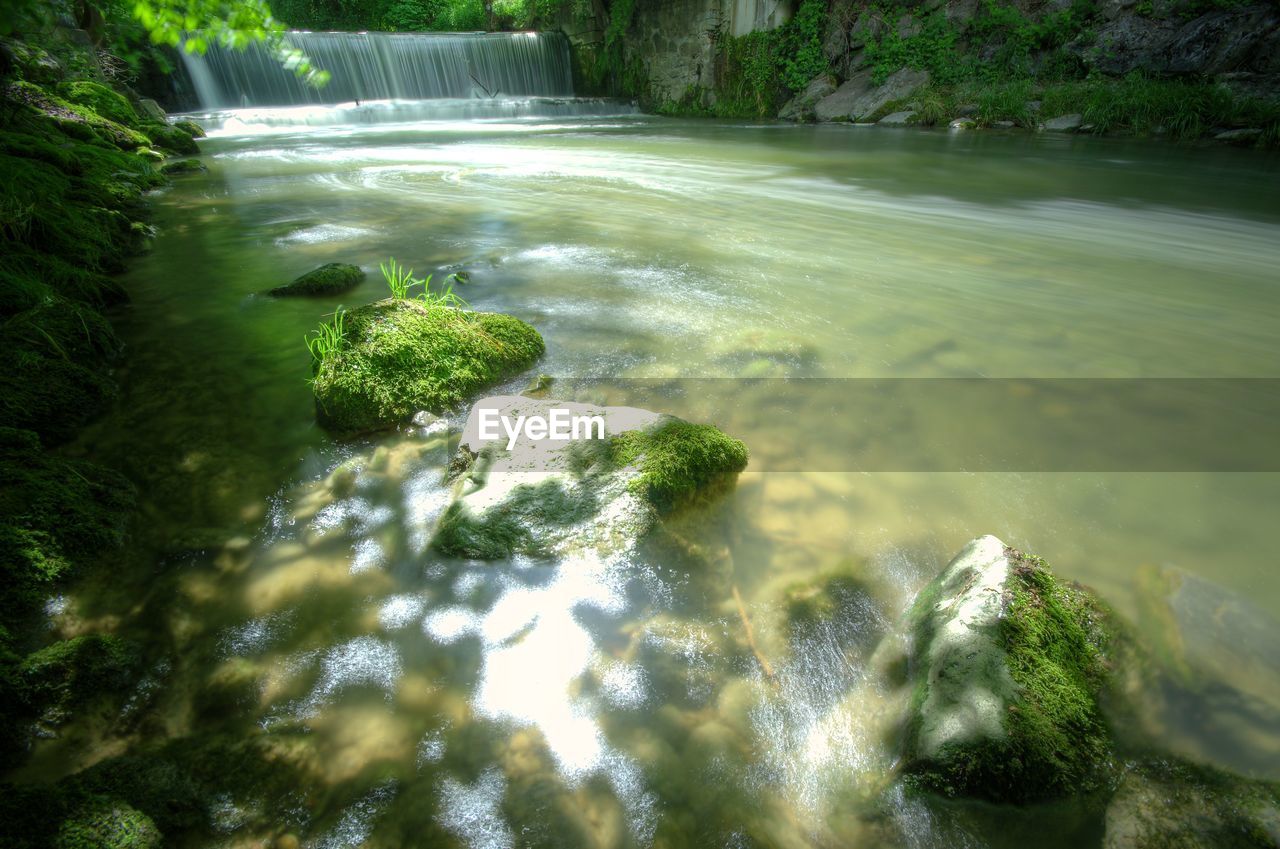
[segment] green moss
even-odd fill
[[[109,635],[89,634],[54,643],[28,656],[21,664],[21,675],[29,702],[61,711],[67,710],[104,693],[118,692],[128,685],[131,673],[138,661],[136,650],[120,638]]]
[[[474,393],[528,367],[544,352],[543,342],[536,330],[511,316],[463,311],[409,300],[386,300],[345,313],[345,335],[337,350],[315,365],[313,385],[318,417],[323,424],[338,431],[369,431],[408,422],[417,411],[441,413],[462,403]]]
[[[1101,625],[1102,613],[1087,591],[1055,580],[1041,559],[1006,549],[1012,566],[1005,597],[1006,611],[1000,622],[999,640],[1005,655],[1004,663],[1017,689],[1004,721],[1004,738],[947,744],[926,763],[915,765],[913,778],[921,786],[946,795],[985,798],[999,802],[1026,803],[1094,792],[1103,788],[1111,766],[1111,735],[1099,708],[1099,697],[1107,681],[1107,637]],[[913,694],[912,716],[919,717],[927,692],[927,682],[921,680]],[[936,603],[936,596],[916,602],[917,611]],[[931,634],[916,634],[917,645],[930,645]],[[908,741],[915,731],[908,728]]]
[[[172,126],[195,139],[203,138],[207,135],[202,127],[194,121],[187,119],[174,122]]]
[[[99,557],[122,541],[126,519],[133,504],[134,487],[122,476],[91,464],[66,460],[47,454],[33,432],[0,427],[0,478],[6,482],[0,493],[0,578],[4,584],[0,599],[0,612],[15,616],[32,609],[51,588],[54,581],[66,574],[76,562]]]
[[[524,485],[516,487],[501,504],[486,511],[482,518],[473,517],[460,502],[451,505],[439,522],[432,544],[438,551],[452,556],[491,560],[508,558],[517,551],[537,556],[547,553],[538,549],[529,525],[567,527],[587,519],[596,513],[598,506],[588,486],[579,486],[567,491],[559,480],[550,480],[536,486]]]
[[[736,474],[746,467],[748,454],[745,444],[726,435],[714,426],[671,420],[651,430],[632,431],[614,436],[611,446],[611,460],[618,466],[638,465],[639,474],[630,484],[631,490],[662,511],[678,505],[702,488],[727,476]]]
[[[162,844],[162,835],[149,817],[117,799],[98,797],[87,802],[61,823],[53,849],[155,849]]]
[[[86,141],[101,139],[123,150],[133,150],[148,145],[148,138],[137,130],[100,115],[93,107],[71,102],[33,84],[21,81],[10,82],[4,93],[6,98],[50,119],[64,132]]]
[[[358,286],[365,276],[365,272],[358,266],[341,263],[328,263],[300,276],[287,285],[270,289],[269,294],[278,297],[307,296],[320,296],[340,294]],[[194,163],[199,170],[204,170],[197,160],[183,160],[183,163]]]
[[[199,154],[199,149],[192,135],[185,130],[173,125],[161,123],[148,123],[142,126],[142,130],[153,146],[186,155]]]
[[[197,173],[207,171],[207,169],[201,161],[197,159],[188,158],[164,163],[160,168],[161,173],[168,175]]]
[[[58,86],[58,92],[67,102],[89,107],[100,116],[125,126],[134,126],[140,118],[130,103],[123,95],[99,83],[83,80],[76,80],[63,83]]]

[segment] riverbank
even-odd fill
[[[67,70],[69,64],[36,44],[7,39],[4,44],[7,74],[0,80],[0,254],[0,476],[5,482],[0,504],[0,757],[15,764],[31,744],[31,735],[47,733],[78,713],[121,698],[138,665],[138,650],[109,631],[88,631],[57,642],[48,641],[44,606],[65,582],[97,568],[122,568],[114,559],[132,523],[134,485],[120,473],[59,451],[113,406],[119,389],[113,374],[124,350],[106,314],[129,299],[114,277],[152,238],[146,192],[167,184],[165,159],[194,152],[198,126],[168,123],[161,113],[129,99],[86,71],[95,66],[86,60]]]

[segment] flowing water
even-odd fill
[[[1108,378],[1156,396],[1137,412],[1151,435],[1179,419],[1177,405],[1158,403],[1167,378],[1280,378],[1280,160],[1250,152],[1109,139],[692,122],[620,114],[433,121],[396,103],[366,122],[353,105],[206,114],[205,174],[182,178],[155,199],[155,246],[125,276],[134,303],[113,318],[128,344],[119,410],[90,433],[79,450],[125,470],[141,487],[142,512],[126,566],[84,584],[50,607],[56,629],[113,628],[143,641],[153,670],[130,718],[97,718],[41,744],[24,777],[51,778],[150,738],[264,734],[297,777],[284,803],[234,791],[210,804],[217,846],[288,833],[313,846],[942,846],[1097,845],[1101,822],[1056,811],[961,810],[880,796],[892,772],[901,687],[882,661],[910,598],[968,539],[987,532],[1048,559],[1060,575],[1089,583],[1124,614],[1137,617],[1148,567],[1175,567],[1224,588],[1248,633],[1269,635],[1280,606],[1273,528],[1280,483],[1273,460],[1218,466],[1211,433],[1150,468],[1068,462],[1113,440],[1106,426],[1064,429],[1051,462],[1028,467],[949,452],[943,434],[994,433],[991,443],[1030,447],[1044,436],[1034,421],[1014,427],[997,405],[966,405],[920,378],[982,378],[1032,402],[1042,424],[1065,419]],[[441,558],[425,545],[450,492],[444,475],[457,418],[353,442],[334,441],[314,425],[303,335],[327,313],[386,295],[376,264],[390,255],[437,280],[465,270],[458,292],[476,309],[512,313],[537,327],[548,343],[544,361],[505,388],[519,392],[537,371],[556,377],[552,395],[580,393],[717,423],[749,445],[754,459],[732,494],[673,525],[665,540],[616,559],[485,564]],[[1277,669],[1248,680],[1250,712],[1182,693],[1158,731],[1178,752],[1278,779]],[[268,299],[259,293],[330,260],[357,263],[371,272],[359,289],[330,301]],[[832,401],[874,377],[915,394],[894,416]],[[812,626],[787,627],[787,609],[825,587],[837,589],[838,613]],[[882,451],[873,467],[859,464],[858,446]]]

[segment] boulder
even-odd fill
[[[151,98],[140,98],[137,103],[140,113],[146,118],[152,121],[161,122],[167,119],[166,114],[158,102]]]
[[[913,781],[928,789],[947,795],[1020,803],[1058,798],[1097,789],[1110,759],[1110,736],[1100,713],[1099,698],[1107,677],[1107,636],[1101,610],[1085,591],[1054,579],[1042,561],[1009,548],[993,535],[972,541],[918,597],[910,615],[912,700],[905,741],[905,769]]]
[[[871,80],[871,71],[860,71],[838,88],[835,92],[815,104],[815,115],[819,121],[856,121],[868,119],[888,103],[905,98],[917,89],[929,82],[930,76],[927,71],[919,71],[903,68],[888,77],[882,85],[874,86]]]
[[[1164,759],[1129,768],[1106,810],[1103,849],[1156,849],[1163,846],[1184,849],[1266,849],[1280,844],[1280,787],[1276,783],[1242,778],[1208,767]]]
[[[432,543],[437,550],[454,556],[498,560],[517,554],[537,556],[565,556],[589,550],[604,555],[626,550],[652,530],[660,517],[687,506],[732,481],[747,463],[747,447],[710,425],[700,425],[637,408],[600,406],[519,396],[497,396],[480,400],[470,412],[453,466],[457,479],[455,499],[439,521]],[[555,416],[564,416],[563,432],[509,436],[520,416],[556,425]],[[571,429],[570,421],[577,416],[584,426]],[[596,416],[604,427],[587,423]]]
[[[538,359],[544,351],[543,339],[533,327],[509,315],[468,311],[414,300],[385,300],[343,313],[339,344],[314,363],[313,387],[318,420],[328,428],[345,432],[374,431],[410,422],[418,411],[440,414],[459,405],[480,390],[518,374]]]
[[[1080,129],[1083,122],[1082,115],[1077,113],[1060,116],[1046,121],[1041,126],[1043,130],[1054,132],[1074,132]]]
[[[1262,130],[1258,128],[1245,128],[1243,129],[1235,129],[1218,132],[1213,136],[1214,140],[1228,142],[1234,144],[1239,144],[1246,145],[1255,143],[1262,136]]]
[[[164,163],[160,168],[161,173],[169,176],[181,174],[197,173],[208,171],[205,165],[198,159],[187,158]],[[298,294],[321,294],[309,292],[290,291],[290,287],[295,284],[272,290],[272,294],[277,294],[283,296]],[[296,283],[309,276],[314,275],[322,269],[317,269],[293,282]],[[359,282],[359,277],[352,286]],[[337,291],[345,291],[346,287]],[[353,266],[339,266],[343,267],[355,267]]]
[[[872,74],[870,70],[864,70],[855,74],[832,93],[819,100],[814,107],[814,113],[816,120],[825,122],[841,120],[848,120],[854,107],[872,88],[871,78]]]
[[[880,119],[877,123],[884,126],[905,126],[917,124],[917,113],[913,110],[905,110],[892,113]]]
[[[952,130],[967,130],[976,128],[977,125],[975,120],[971,118],[962,118],[956,118],[949,122],[948,127]]]
[[[268,294],[276,297],[323,296],[344,293],[358,286],[364,279],[365,273],[359,266],[341,263],[328,263],[298,277],[289,284],[271,289]],[[166,173],[181,173],[204,169],[197,159],[185,159],[166,165],[162,170]],[[190,167],[193,162],[199,169]]]
[[[829,74],[824,73],[816,77],[808,83],[804,90],[795,96],[783,106],[778,115],[779,119],[801,122],[810,122],[814,120],[814,106],[819,101],[836,91],[835,79]]]

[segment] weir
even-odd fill
[[[353,103],[357,101],[412,101],[454,99],[564,98],[574,96],[567,39],[560,33],[389,33],[367,32],[291,32],[289,42],[306,52],[316,67],[331,72],[331,81],[321,89],[309,87],[283,68],[269,50],[256,43],[241,51],[212,45],[204,56],[182,52],[183,60],[203,109],[229,109]]]

